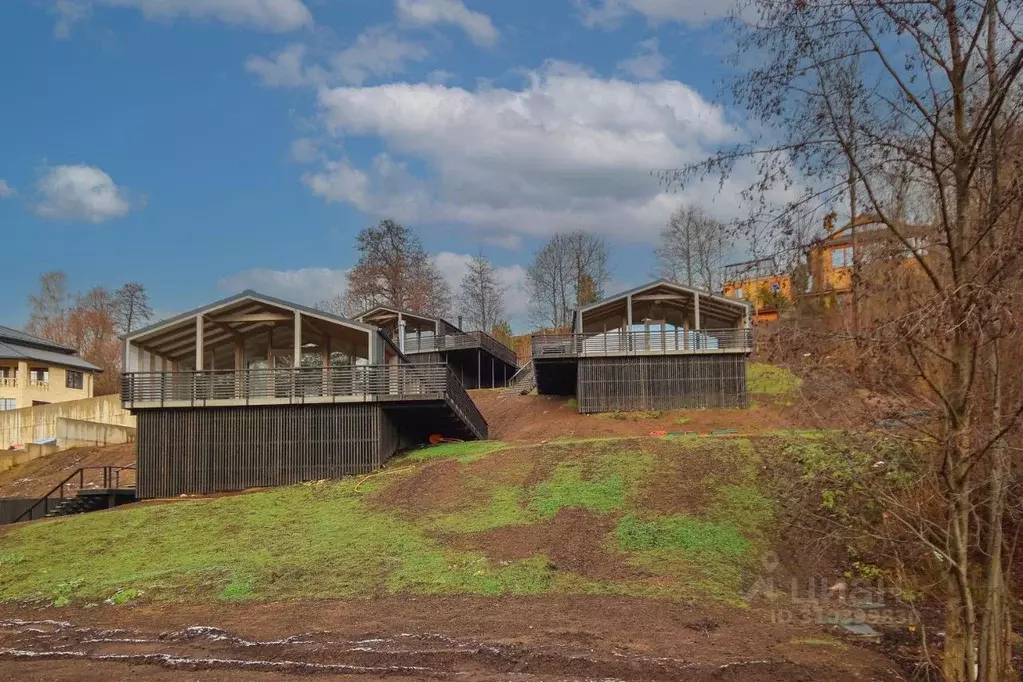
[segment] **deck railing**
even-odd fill
[[[694,354],[733,353],[747,353],[753,350],[753,329],[696,330],[674,329],[652,329],[648,331],[612,331],[594,334],[540,334],[532,336],[532,358],[537,359],[619,356]]]
[[[517,364],[517,360],[515,352],[486,332],[477,331],[439,336],[430,335],[425,337],[421,337],[414,334],[406,334],[404,348],[406,354],[426,353],[479,348],[490,353],[501,360],[513,366]]]
[[[447,388],[446,392],[449,403],[453,409],[475,434],[478,439],[488,439],[488,426],[482,414],[467,392],[465,388],[453,372],[448,372],[447,379]]]
[[[131,372],[122,374],[122,401],[127,408],[143,405],[162,406],[166,404],[203,406],[211,402],[236,404],[324,402],[350,400],[391,400],[439,398],[449,391],[448,368],[443,364],[423,364],[373,365],[334,367],[188,371],[178,372]]]

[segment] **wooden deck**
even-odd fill
[[[590,334],[541,334],[532,336],[532,356],[534,360],[603,357],[726,354],[750,354],[753,349],[753,330],[742,328],[711,330],[691,330],[675,328],[671,330],[653,329],[646,331],[627,331],[619,330]]]
[[[491,335],[481,331],[422,337],[415,334],[406,334],[405,338],[404,351],[406,355],[464,350],[479,349],[514,367],[518,364],[515,352],[503,344]]]

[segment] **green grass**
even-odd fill
[[[468,463],[479,460],[507,447],[507,444],[499,441],[472,441],[461,443],[446,443],[414,450],[401,457],[397,462],[418,462],[452,458],[464,463]]]
[[[747,383],[749,391],[754,394],[764,394],[778,396],[792,394],[799,388],[802,382],[797,376],[787,369],[763,363],[750,363],[747,372]]]
[[[681,600],[706,598],[741,604],[741,585],[752,558],[768,544],[775,502],[758,486],[763,462],[754,444],[746,439],[703,441],[622,438],[566,441],[520,446],[490,442],[441,445],[412,452],[389,465],[398,474],[295,486],[227,497],[151,504],[8,528],[0,541],[0,600],[29,600],[60,605],[101,600],[116,604],[144,601],[240,602],[317,598],[364,598],[390,594],[474,594],[485,595],[582,594],[634,594]],[[544,524],[566,508],[608,517],[611,533],[584,539],[641,569],[651,578],[607,580],[554,568],[542,549],[516,562],[498,561],[475,549],[470,536],[505,527]],[[442,464],[449,473],[452,461],[465,490],[463,505],[388,507],[387,489]],[[647,505],[655,482],[659,496],[697,484],[710,500],[686,515],[664,514]],[[699,473],[687,462],[699,455]]]

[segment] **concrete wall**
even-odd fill
[[[78,447],[99,446],[135,442],[136,429],[132,427],[100,423],[59,417],[57,421],[57,431],[56,435],[58,449],[63,450]]]
[[[42,445],[28,444],[23,451],[0,451],[0,472],[5,471],[14,467],[51,454],[58,451],[59,447],[54,443]]]
[[[44,439],[57,437],[58,420],[62,418],[88,422],[130,427],[135,428],[135,418],[126,410],[122,408],[119,394],[0,412],[0,450],[6,450],[13,444],[25,444]]]

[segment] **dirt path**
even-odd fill
[[[822,645],[819,629],[769,624],[764,614],[736,609],[695,608],[636,598],[513,598],[436,597],[356,601],[250,605],[112,607],[51,609],[0,608],[0,679],[99,680],[110,682],[139,678],[166,680],[280,680],[297,674],[354,678],[495,680],[568,679],[767,681],[772,680],[900,680],[893,664],[872,651],[836,642]]]

